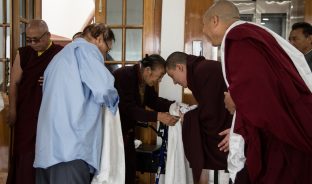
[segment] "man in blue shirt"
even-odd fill
[[[44,184],[47,183],[68,183],[83,184],[90,183],[91,177],[90,173],[93,174],[99,171],[102,140],[102,107],[107,107],[111,112],[115,113],[117,109],[119,99],[118,94],[114,86],[114,78],[104,65],[104,60],[103,56],[110,50],[114,36],[111,30],[103,24],[93,24],[86,27],[81,38],[77,38],[54,57],[44,73],[43,96],[39,114],[37,132],[36,151],[34,167],[37,168],[36,175],[36,183]]]

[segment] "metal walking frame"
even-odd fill
[[[158,129],[155,128],[148,123],[146,122],[138,122],[137,125],[138,126],[146,128],[151,128],[157,135],[157,136],[161,138],[162,142],[161,146],[157,145],[153,145],[143,144],[136,149],[137,165],[137,169],[135,170],[142,172],[155,173],[156,175],[155,180],[155,184],[159,184],[160,176],[161,174],[165,174],[165,170],[167,154],[168,136],[168,126],[164,125],[165,124],[160,123]]]

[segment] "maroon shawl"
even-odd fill
[[[245,140],[246,144],[247,169],[252,183],[282,183],[286,184],[297,183],[312,183],[312,95],[298,73],[291,60],[285,52],[270,34],[257,26],[249,24],[242,24],[232,29],[228,34],[226,39],[225,58],[225,63],[227,79],[229,83],[229,91],[236,105],[237,118],[235,124],[235,132],[242,135]]]

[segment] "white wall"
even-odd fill
[[[42,17],[47,23],[51,33],[69,38],[81,29],[87,19],[94,9],[94,0],[42,0],[42,10],[43,14]],[[184,51],[184,36],[185,14],[185,0],[163,0],[162,7],[161,44],[161,56],[166,59],[173,51]],[[160,96],[173,100],[180,101],[182,100],[182,87],[178,85],[174,85],[170,77],[166,75],[160,84]]]
[[[92,12],[94,12],[94,0],[42,0],[42,19],[46,21],[49,27],[50,33],[65,37],[70,38],[77,32],[80,31]]]
[[[162,14],[161,37],[161,56],[166,59],[172,52],[179,51],[184,52],[184,37],[185,15],[185,0],[163,0],[162,7]],[[160,84],[159,96],[178,101],[182,101],[182,87],[178,85],[174,85],[171,78],[167,75],[165,75]]]

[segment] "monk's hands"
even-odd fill
[[[3,101],[4,105],[4,109],[1,110],[6,112],[5,113],[6,122],[10,127],[11,125],[10,120],[10,116],[9,102],[9,98],[7,94],[3,92],[1,92],[1,94]],[[15,118],[11,118],[13,119],[13,123],[12,124],[16,123],[15,122]],[[9,113],[7,113],[8,111]]]
[[[230,129],[227,129],[219,133],[220,136],[225,136],[223,140],[218,144],[218,147],[220,150],[221,151],[227,152],[229,149],[229,141]],[[224,92],[224,101],[226,109],[232,114],[234,114],[236,107],[234,102],[231,97],[229,92]]]
[[[230,129],[227,129],[219,133],[220,136],[225,136],[224,138],[218,145],[219,150],[222,151],[227,152],[229,149],[229,141]]]
[[[224,97],[225,95],[224,100],[225,106],[228,111],[232,114],[234,114],[236,108],[234,102],[231,97],[229,92],[224,92]]]
[[[4,105],[5,108],[9,106],[9,98],[7,94],[3,92],[1,92],[1,95],[3,99]]]
[[[41,87],[43,84],[44,78],[45,77],[41,76],[38,81]]]
[[[157,120],[167,125],[168,126],[174,126],[179,119],[179,117],[173,116],[168,113],[162,112],[158,112],[157,116]]]

